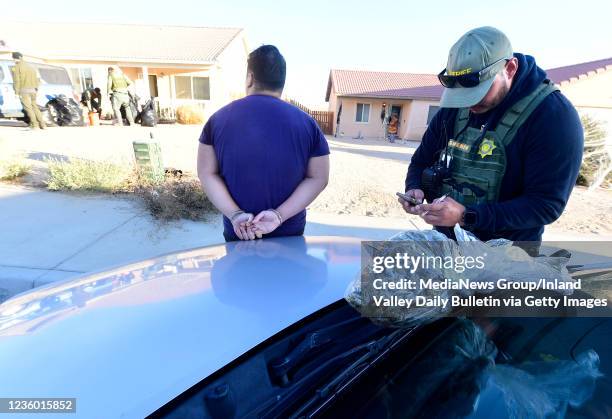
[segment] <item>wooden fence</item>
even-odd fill
[[[317,123],[325,135],[333,135],[333,124],[334,112],[322,111],[314,111],[310,109],[298,102],[292,99],[288,99],[288,102],[297,107],[311,116]]]

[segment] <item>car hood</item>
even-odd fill
[[[303,318],[341,299],[348,285],[360,272],[360,242],[356,239],[327,237],[290,237],[212,246],[168,255],[115,269],[49,285],[15,297],[0,305],[0,393],[5,397],[76,397],[77,417],[97,418],[120,417],[143,417],[260,343]]]

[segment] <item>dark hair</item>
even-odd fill
[[[22,59],[23,57],[23,55],[19,52],[13,52],[12,54],[12,58],[15,59]]]
[[[111,66],[109,66],[108,69],[110,71],[114,71],[114,68]]]
[[[284,58],[276,47],[272,45],[263,45],[250,53],[247,62],[247,69],[253,73],[255,83],[258,89],[273,90],[282,90],[285,84],[286,72],[286,63]]]

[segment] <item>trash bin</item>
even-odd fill
[[[165,177],[160,144],[152,139],[148,141],[133,141],[133,146],[136,165],[141,172],[145,176],[155,183],[159,183],[163,181]]]
[[[97,112],[89,112],[88,114],[89,126],[98,126],[100,125],[100,121],[99,116]]]

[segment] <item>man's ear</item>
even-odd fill
[[[247,88],[249,88],[253,87],[254,83],[254,77],[252,72],[248,71],[247,73],[246,80],[246,84]]]
[[[512,79],[517,72],[518,70],[518,61],[516,57],[514,57],[508,61],[505,67],[505,71],[509,80],[513,80]]]

